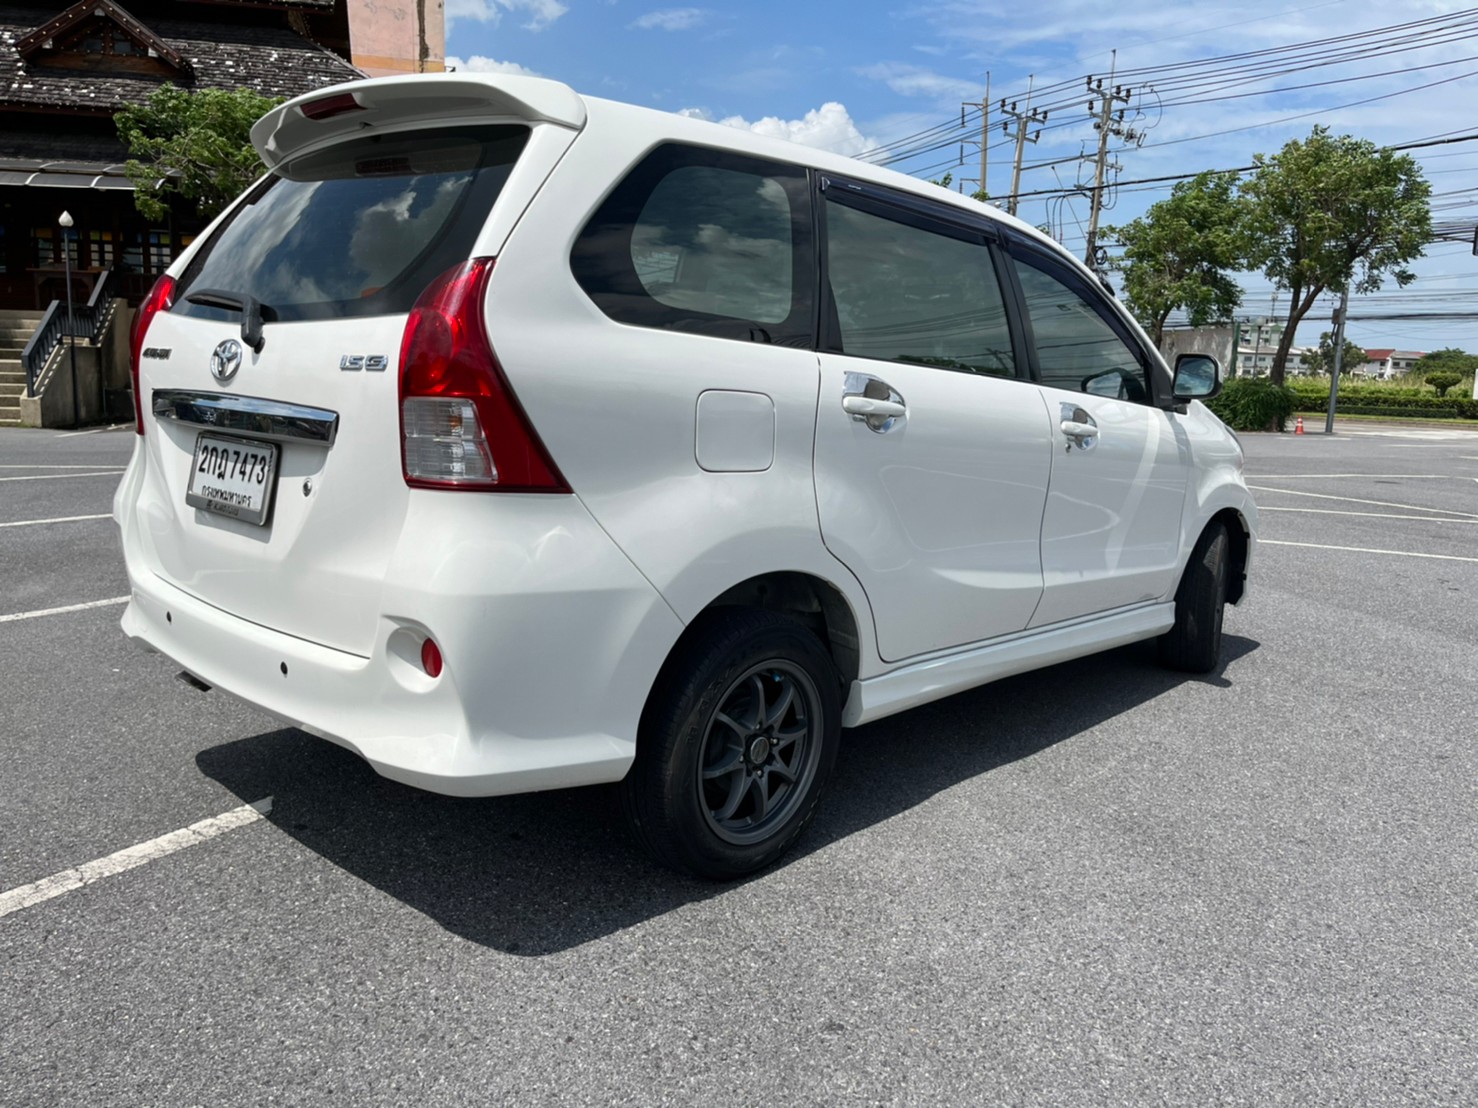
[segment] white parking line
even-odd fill
[[[112,518],[110,513],[99,514],[16,521],[0,523],[0,528],[62,523]]]
[[[61,433],[54,436],[59,438],[64,437],[75,437],[83,435],[87,435],[116,430],[129,424],[124,423],[111,425],[80,431]]]
[[[1467,480],[1467,476],[1450,474],[1429,475],[1401,474],[1332,473],[1296,474],[1266,474],[1257,473],[1248,475],[1256,479],[1322,479],[1351,478],[1390,479],[1394,478],[1409,479],[1446,479]]]
[[[1377,518],[1449,523],[1469,525],[1478,525],[1478,519],[1457,519],[1442,517],[1407,515],[1392,513],[1378,513],[1309,508],[1258,506],[1259,513],[1270,512],[1288,512],[1348,516],[1364,518]]]
[[[140,866],[188,847],[200,844],[231,830],[255,823],[271,810],[272,798],[268,798],[248,804],[95,860],[0,894],[0,917],[46,901],[95,882]]]
[[[1400,508],[1410,511],[1425,512],[1438,512],[1449,515],[1478,519],[1478,514],[1431,507],[1340,496],[1249,484],[1248,488],[1258,491],[1279,493],[1284,495],[1310,497],[1351,503]]]
[[[52,469],[81,470],[97,470],[101,468],[117,469],[122,470],[126,466],[109,467],[96,465],[70,464],[30,464],[11,463],[7,464],[0,464],[0,469]]]
[[[1463,562],[1478,563],[1478,557],[1470,557],[1403,551],[1330,545],[1276,540],[1258,539],[1258,545],[1266,545],[1300,547],[1341,551],[1412,557],[1442,560],[1453,560]]]
[[[31,481],[36,480],[104,476],[117,477],[123,472],[123,468],[121,468],[91,472],[54,474],[38,474],[19,476],[8,476],[0,477],[0,482]]]
[[[125,603],[131,598],[129,596],[119,597],[52,608],[32,611],[6,614],[0,614],[0,623],[25,620],[47,616],[98,608]]]

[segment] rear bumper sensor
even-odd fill
[[[336,438],[339,416],[335,411],[261,398],[175,389],[155,389],[152,394],[152,410],[156,418],[195,425],[213,430],[243,432],[260,438],[294,442],[310,442],[331,445]]]

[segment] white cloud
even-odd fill
[[[705,22],[709,13],[702,9],[688,7],[657,10],[648,13],[638,18],[630,25],[635,28],[647,30],[656,29],[672,32],[694,28]]]
[[[444,60],[448,68],[463,72],[541,76],[538,72],[513,61],[501,61],[478,55],[473,55],[465,59],[453,56],[449,56]]]
[[[983,91],[983,84],[942,75],[925,68],[901,63],[879,63],[857,69],[859,75],[884,82],[895,93],[906,96],[920,96],[948,100],[966,100],[977,99]]]
[[[567,6],[558,0],[445,0],[445,19],[448,30],[456,19],[471,19],[479,22],[497,24],[500,20],[504,11],[519,13],[528,17],[523,25],[530,30],[541,30],[567,12]]]
[[[783,120],[777,117],[767,117],[751,122],[739,116],[729,116],[718,121],[723,125],[749,131],[768,137],[783,139],[849,156],[853,156],[875,146],[876,142],[861,133],[845,107],[839,102],[832,101],[806,113],[801,119]],[[712,119],[711,115],[702,109],[690,109],[678,113],[693,118]]]

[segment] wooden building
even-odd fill
[[[145,100],[165,81],[190,89],[247,89],[281,99],[368,74],[440,70],[443,50],[440,0],[127,0],[82,0],[72,5],[26,0],[0,6],[0,308],[39,308],[65,295],[63,248],[70,254],[75,296],[85,300],[102,272],[112,269],[117,293],[136,303],[157,276],[202,227],[202,221],[182,207],[165,220],[150,223],[137,212],[122,164],[127,156],[111,116],[122,107]],[[65,240],[56,220],[65,209],[76,224]]]

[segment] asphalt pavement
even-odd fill
[[[446,1104],[1474,1104],[1478,1097],[1478,432],[1354,424],[1333,435],[1245,435],[1248,476],[1264,512],[1248,602],[1228,612],[1225,667],[1204,680],[1158,670],[1146,644],[1023,675],[846,734],[834,786],[804,847],[769,872],[731,886],[688,881],[654,868],[629,840],[609,787],[478,801],[441,798],[380,779],[352,754],[175,679],[174,666],[131,647],[117,627],[128,586],[107,512],[134,434],[0,430],[0,895],[50,879],[51,898],[0,915],[0,1102],[5,1105]],[[270,797],[270,813],[226,829],[160,839]],[[116,873],[116,851],[156,842],[186,844]]]

